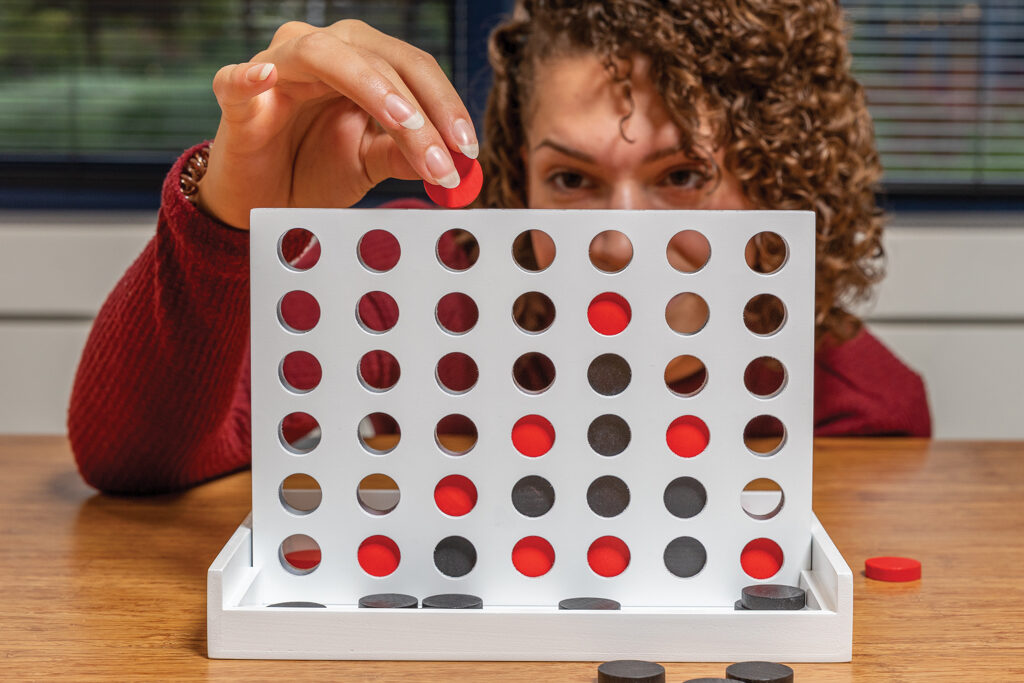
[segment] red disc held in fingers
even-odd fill
[[[473,202],[479,194],[482,187],[483,180],[482,167],[476,159],[471,159],[457,151],[449,150],[460,178],[460,184],[451,190],[438,185],[423,181],[424,187],[429,197],[440,206],[448,208],[462,208]]]
[[[921,563],[915,559],[902,557],[882,556],[867,559],[865,563],[865,575],[872,579],[891,582],[903,582],[921,579]]]

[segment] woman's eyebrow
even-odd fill
[[[535,151],[543,147],[548,147],[564,155],[592,164],[596,164],[595,158],[581,151],[570,148],[546,138],[533,148]]]
[[[676,145],[664,148],[663,148],[650,153],[643,158],[642,163],[649,163],[655,161],[684,152],[689,151],[682,145]],[[687,154],[688,159],[692,158]]]
[[[597,163],[594,157],[581,151],[566,146],[546,138],[534,147],[534,151],[544,147],[548,147],[564,155],[577,159],[586,163],[595,164]],[[642,163],[649,163],[687,151],[682,145],[674,145],[651,152],[643,158]]]

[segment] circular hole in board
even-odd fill
[[[611,396],[619,394],[627,388],[631,380],[631,367],[625,359],[615,353],[606,353],[598,356],[590,363],[587,374],[589,384],[594,391],[603,396]]]
[[[670,450],[677,455],[684,458],[689,458],[697,456],[705,450],[710,440],[710,432],[705,422],[694,415],[684,415],[674,420],[669,426],[666,433],[666,441]]]
[[[454,578],[462,577],[470,573],[475,566],[477,559],[477,551],[471,542],[462,536],[450,536],[441,540],[434,549],[433,557],[435,566],[443,575]]]
[[[607,475],[595,479],[587,489],[587,504],[596,515],[607,518],[614,517],[620,514],[628,507],[630,500],[630,491],[624,481],[615,476]]]
[[[609,578],[617,576],[624,572],[628,566],[631,558],[629,548],[625,542],[614,536],[604,536],[595,540],[588,548],[587,559],[589,566],[594,572],[603,577]]]
[[[748,483],[744,488],[741,494],[741,506],[748,516],[757,520],[767,520],[773,518],[782,510],[785,499],[784,493],[780,485],[772,479],[764,478],[758,478]]]
[[[706,237],[701,233],[695,230],[684,230],[676,233],[670,240],[666,248],[666,256],[671,268],[683,273],[694,273],[702,269],[710,259],[711,253],[710,245]]]
[[[396,419],[387,413],[375,412],[364,417],[359,423],[357,431],[360,442],[366,450],[375,455],[383,455],[390,452],[397,447],[401,439],[401,429]]]
[[[317,509],[322,501],[322,490],[317,480],[308,474],[300,473],[294,473],[285,478],[279,487],[279,499],[284,508],[292,514],[301,515],[309,514]]]
[[[588,306],[587,317],[592,328],[601,335],[614,336],[624,331],[631,321],[631,307],[626,299],[622,295],[612,292],[604,292],[594,297]]]
[[[308,393],[318,386],[322,378],[322,368],[317,358],[311,353],[304,351],[295,351],[286,355],[279,367],[279,377],[286,388],[295,393],[301,394]]]
[[[680,355],[672,359],[666,366],[664,376],[666,387],[675,395],[688,398],[694,396],[704,389],[708,380],[708,373],[705,364],[698,357],[691,355]]]
[[[591,240],[588,252],[592,265],[599,270],[606,273],[618,273],[627,267],[633,258],[633,245],[625,234],[617,230],[606,230],[599,233]]]
[[[779,394],[787,384],[788,376],[786,368],[782,362],[772,356],[763,356],[754,359],[746,367],[744,373],[744,385],[749,392],[759,398],[770,398]]]
[[[511,436],[513,444],[517,451],[528,457],[539,457],[547,453],[553,445],[555,440],[555,431],[550,421],[540,415],[532,414],[520,418],[513,426]]]
[[[692,292],[683,292],[672,297],[666,306],[665,313],[665,319],[670,329],[679,334],[688,336],[700,332],[708,323],[710,312],[709,306],[702,296]]]
[[[474,300],[469,296],[460,292],[453,292],[445,295],[439,300],[435,309],[435,318],[439,326],[448,333],[458,335],[464,334],[472,329],[479,320],[479,310]]]
[[[391,353],[379,349],[368,352],[361,357],[357,370],[358,376],[361,383],[366,389],[376,392],[386,391],[394,387],[400,378],[401,372],[400,366],[397,360]]]
[[[784,554],[779,544],[768,538],[761,537],[753,540],[746,544],[741,553],[740,560],[743,571],[753,579],[767,579],[777,574],[784,564]]]
[[[539,272],[548,268],[554,260],[556,253],[556,247],[554,241],[546,232],[539,230],[528,230],[521,233],[513,240],[512,249],[512,256],[515,263],[524,270],[530,272]]]
[[[435,370],[435,377],[440,387],[449,393],[456,394],[466,393],[474,387],[479,377],[479,373],[476,362],[467,354],[460,352],[454,352],[445,355],[439,360]]]
[[[375,229],[366,233],[360,238],[357,248],[357,255],[360,263],[367,269],[373,272],[387,272],[396,266],[401,256],[401,248],[397,239],[390,232],[380,229]]]
[[[310,536],[303,534],[295,534],[285,538],[279,547],[279,559],[285,570],[293,574],[302,575],[312,573],[321,563],[321,550],[319,544]]]
[[[536,334],[546,331],[553,323],[555,319],[555,307],[551,299],[543,293],[532,291],[520,295],[513,304],[512,311],[513,319],[518,327],[524,331],[532,334]]]
[[[707,552],[702,543],[693,537],[685,536],[673,539],[667,546],[663,555],[664,564],[670,573],[681,578],[691,578],[702,571],[707,561]]]
[[[534,518],[542,516],[551,510],[555,501],[555,492],[553,487],[547,479],[536,475],[529,475],[520,479],[513,487],[511,494],[512,503],[516,510],[524,516]]]
[[[388,576],[398,568],[401,558],[400,550],[397,544],[387,536],[381,535],[377,535],[366,538],[360,545],[357,552],[357,560],[360,566],[367,574],[377,577]]]
[[[479,257],[479,245],[474,235],[467,230],[455,228],[446,231],[439,237],[436,247],[436,254],[439,262],[447,269],[453,271],[465,271],[474,266]]]
[[[775,334],[784,326],[787,316],[785,305],[777,296],[770,294],[760,294],[751,298],[744,307],[743,316],[744,323],[748,330],[759,336],[769,336]]]
[[[397,304],[393,297],[382,291],[373,291],[363,295],[357,305],[357,319],[361,327],[368,332],[379,334],[390,330],[398,323],[399,313]]]
[[[513,365],[512,371],[513,381],[520,390],[529,394],[540,394],[550,388],[555,378],[555,367],[553,362],[544,354],[537,352],[528,352],[517,358]]]
[[[743,436],[744,444],[752,454],[763,457],[769,457],[778,453],[786,443],[786,426],[776,417],[771,415],[760,415],[751,419],[745,426]]]
[[[763,231],[753,236],[748,242],[745,249],[745,258],[748,265],[754,272],[765,274],[773,274],[782,268],[788,260],[788,246],[783,238],[775,232]]]
[[[390,476],[378,473],[368,475],[361,480],[357,487],[357,499],[361,508],[370,515],[381,516],[392,512],[400,502],[401,494],[399,486]]]
[[[286,450],[296,455],[304,455],[315,449],[321,441],[321,429],[317,420],[306,412],[293,412],[284,417],[279,425],[278,431],[279,439]]]
[[[476,505],[478,498],[478,492],[472,481],[463,475],[449,475],[440,480],[434,488],[434,499],[438,509],[445,514],[452,517],[460,517],[469,513]]]
[[[294,290],[285,294],[278,303],[278,319],[281,325],[288,331],[299,334],[310,331],[318,324],[321,314],[321,310],[317,299],[311,294],[302,290]]]
[[[631,439],[631,432],[628,423],[618,415],[610,414],[605,414],[594,419],[589,426],[587,436],[588,442],[593,450],[600,455],[608,457],[619,455],[628,447]]]
[[[524,575],[532,578],[544,575],[553,567],[555,560],[555,553],[553,548],[547,540],[538,536],[528,536],[517,542],[512,551],[512,561],[515,568]]]
[[[707,497],[706,489],[700,481],[692,477],[685,476],[674,479],[666,486],[663,496],[663,502],[669,513],[678,518],[689,519],[699,514],[706,507]]]
[[[312,232],[303,228],[292,228],[284,233],[278,243],[277,253],[281,263],[291,270],[296,271],[305,271],[310,269],[318,263],[321,253],[320,243]]]
[[[470,418],[460,414],[450,414],[440,419],[435,428],[435,441],[442,451],[449,455],[456,456],[466,455],[476,444],[478,439],[478,433],[476,425]]]

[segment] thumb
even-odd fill
[[[374,138],[363,155],[363,160],[367,176],[373,186],[389,178],[396,178],[406,180],[415,180],[421,178],[392,137],[385,132],[381,131]]]
[[[244,63],[225,66],[219,69],[213,80],[213,91],[224,114],[236,118],[247,118],[254,113],[257,96],[269,90],[276,84],[278,75],[274,63]]]

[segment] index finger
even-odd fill
[[[386,34],[363,22],[340,22],[327,30],[337,30],[345,40],[362,49],[376,53],[390,64],[411,91],[450,149],[458,149],[467,157],[475,159],[479,152],[478,138],[469,113],[454,87],[434,57],[428,53],[408,43]]]

